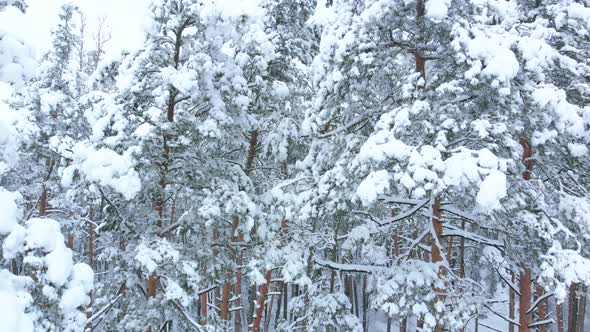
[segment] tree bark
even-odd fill
[[[148,279],[146,292],[148,300],[156,296],[157,286],[158,277],[156,276],[150,276]],[[151,332],[152,330],[151,325],[148,324],[148,326],[146,330],[147,332]]]
[[[509,317],[511,321],[514,321],[515,317],[515,294],[516,294],[512,288],[513,287],[508,287],[509,291]],[[516,325],[511,322],[509,324],[509,332],[514,332],[515,326]],[[512,280],[513,284],[515,281],[515,277],[513,272],[512,274]]]
[[[369,331],[368,330],[368,304],[367,283],[367,276],[366,273],[363,277],[363,327],[365,332]]]
[[[531,272],[530,268],[526,267],[520,276],[520,291],[519,314],[519,324],[520,322],[519,332],[527,332],[531,330],[529,326],[532,322],[531,313],[527,314],[526,312],[529,308],[531,304],[532,293],[531,276]],[[522,175],[523,179],[526,181],[530,180],[532,174],[533,162],[532,158],[533,152],[532,148],[527,142],[525,137],[521,136],[519,139],[519,143],[523,149],[522,161],[525,167],[525,170]]]
[[[432,240],[431,247],[431,258],[433,263],[441,263],[443,260],[441,249],[444,248],[444,244],[442,234],[443,229],[442,224],[442,215],[440,209],[440,200],[437,196],[434,201],[433,209],[432,226],[434,230],[434,236]],[[437,293],[436,300],[438,302],[442,302],[444,305],[445,298],[444,294],[447,290],[444,288],[434,288],[433,291]],[[446,269],[442,266],[439,267],[438,276],[444,278],[446,274]],[[435,328],[436,332],[443,332],[443,326],[437,319],[437,324]]]
[[[223,286],[221,303],[220,308],[220,319],[223,320],[229,320],[229,301],[231,292],[231,288],[232,286],[230,282],[226,281]]]
[[[460,263],[459,270],[459,276],[462,278],[466,277],[465,276],[465,241],[464,237],[461,237],[460,240],[459,265]],[[463,220],[461,225],[461,229],[465,231],[465,221]]]
[[[576,332],[577,307],[577,303],[578,303],[576,292],[577,284],[573,283],[570,286],[569,290],[568,307],[568,332]]]
[[[88,249],[88,264],[93,270],[95,269],[94,264],[95,257],[94,256],[94,210],[91,206],[89,209],[88,236],[87,251]],[[90,303],[87,308],[86,312],[87,318],[91,317],[93,313],[92,308],[94,300],[93,291],[91,291],[90,296]],[[92,330],[92,323],[88,323],[86,327],[87,330],[90,331]]]
[[[564,332],[564,323],[563,316],[564,318],[563,311],[563,305],[562,303],[558,303],[557,305],[556,303],[556,311],[557,319],[556,317],[557,323],[557,332]]]
[[[204,292],[200,297],[201,308],[200,312],[201,318],[201,323],[202,325],[206,325],[207,323],[208,307],[208,296],[207,292]]]
[[[587,299],[587,288],[585,285],[581,284],[580,285],[578,292],[578,300],[579,298],[578,305],[578,309],[577,328],[577,332],[584,332],[585,314],[586,305]]]
[[[255,313],[255,317],[252,324],[253,328],[253,332],[260,332],[260,326],[265,307],[266,296],[267,296],[269,290],[272,273],[271,271],[266,271],[265,278],[266,282],[260,286],[259,291],[259,296],[256,304]]]
[[[525,268],[525,269],[520,275],[520,290],[519,315],[519,332],[530,332],[531,330],[529,326],[532,323],[531,314],[525,312],[530,308],[531,302],[532,293],[531,284],[531,271],[529,268]]]
[[[538,303],[537,310],[537,321],[541,321],[546,319],[547,313],[547,300],[545,299]],[[543,296],[545,292],[541,286],[537,286],[537,299]],[[538,327],[538,332],[547,332],[547,328],[548,324],[544,324]]]
[[[42,218],[46,217],[47,201],[47,190],[44,186],[40,199],[39,208],[39,217]]]

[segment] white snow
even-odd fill
[[[20,195],[7,191],[1,187],[0,188],[0,234],[5,234],[10,233],[17,224],[17,219],[19,211],[16,201]]]
[[[492,210],[499,209],[501,206],[500,200],[506,196],[507,192],[507,183],[505,174],[496,170],[492,170],[482,183],[476,198],[477,203],[482,211],[488,212]]]
[[[363,205],[368,206],[377,200],[378,195],[384,194],[389,188],[390,184],[389,183],[390,179],[389,174],[386,170],[372,171],[359,185],[356,190],[356,195],[361,201]]]
[[[103,148],[95,149],[84,142],[75,145],[73,149],[74,161],[72,166],[80,170],[86,177],[89,181],[96,182],[105,186],[109,186],[124,196],[128,200],[133,198],[141,188],[141,183],[138,173],[134,170],[135,162],[133,155],[139,149],[135,148],[131,148],[121,154],[107,148]],[[71,170],[65,173],[65,175],[71,175]],[[67,179],[64,183],[68,183]]]
[[[25,307],[18,299],[15,293],[5,289],[0,289],[0,308],[2,309],[0,312],[0,326],[3,331],[18,332],[34,332],[34,325],[30,317],[24,313]]]
[[[426,16],[436,21],[442,20],[447,17],[448,11],[451,1],[449,0],[429,0],[425,2]]]

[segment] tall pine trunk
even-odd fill
[[[442,249],[444,248],[444,244],[442,234],[443,229],[442,224],[442,215],[440,209],[440,199],[436,196],[432,209],[432,227],[434,231],[433,238],[431,244],[431,261],[434,263],[443,263]],[[434,288],[433,290],[436,294],[436,301],[444,304],[445,298],[444,294],[447,290],[444,288]],[[438,277],[444,278],[447,270],[442,266],[440,266],[438,272]],[[437,319],[437,323],[435,329],[436,332],[443,332],[443,326]]]
[[[529,326],[532,322],[531,313],[526,313],[530,307],[531,303],[532,296],[531,291],[532,289],[531,272],[530,268],[526,268],[520,275],[520,289],[519,314],[519,332],[530,332],[531,330]]]
[[[537,310],[537,321],[541,321],[546,319],[547,313],[547,299],[544,299],[538,303]],[[537,299],[541,298],[545,293],[542,287],[538,285],[537,286]],[[548,324],[543,324],[538,327],[538,332],[547,332],[547,328]]]
[[[509,286],[509,317],[511,321],[510,320],[509,327],[509,332],[514,332],[515,326],[516,325],[511,322],[515,320],[515,297],[516,293],[511,286],[510,288]],[[515,277],[513,272],[511,275],[512,283],[516,282],[515,281]]]
[[[556,313],[557,319],[556,317],[557,323],[557,332],[564,332],[564,322],[563,305],[562,303],[558,303],[557,305],[556,303]]]
[[[265,273],[265,283],[259,287],[259,295],[255,310],[255,317],[253,321],[252,328],[252,332],[259,332],[262,319],[265,308],[266,297],[269,290],[272,273],[270,270]]]
[[[531,271],[529,267],[525,267],[520,276],[520,290],[519,313],[519,332],[527,332],[531,331],[529,326],[532,322],[531,313],[526,313],[531,306],[532,292]],[[525,167],[522,177],[526,181],[530,180],[532,174],[533,164],[533,151],[531,147],[524,136],[519,138],[519,142],[523,149],[522,161]]]
[[[585,318],[585,313],[587,298],[587,288],[585,285],[581,284],[579,285],[578,296],[578,309],[577,328],[577,332],[584,332]]]

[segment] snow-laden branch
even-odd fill
[[[216,285],[209,286],[209,287],[202,290],[200,290],[197,292],[197,296],[198,294],[199,296],[203,294],[213,290],[217,288],[218,286],[219,288],[219,284],[214,284]]]
[[[505,245],[500,241],[486,238],[471,232],[456,228],[450,225],[445,225],[445,230],[444,228],[442,236],[455,236],[463,238],[467,240],[473,241],[478,243],[496,247],[502,247]]]
[[[500,277],[519,297],[521,294],[517,286],[513,283],[505,278],[502,274],[497,268],[496,271]]]
[[[192,319],[188,313],[177,300],[173,300],[169,301],[171,302],[190,324],[195,330],[200,332],[205,331],[198,322],[197,322],[193,319]]]
[[[413,215],[422,208],[428,204],[430,200],[428,199],[424,199],[426,200],[419,201],[419,203],[415,205],[411,208],[406,210],[395,216],[390,218],[386,218],[382,220],[373,220],[381,227],[407,218]]]
[[[528,325],[528,327],[535,327],[549,324],[553,324],[554,323],[553,319],[545,319],[540,321],[534,322]]]
[[[182,315],[193,328],[197,331],[201,332],[205,331],[198,322],[196,322],[184,308],[177,300],[173,299],[169,300],[173,305]],[[166,289],[165,285],[161,279],[160,278],[159,283],[163,290],[166,291]]]
[[[398,257],[397,257],[396,261],[400,261],[401,259],[410,255],[412,250],[417,246],[421,246],[421,242],[429,233],[430,235],[430,228],[428,228],[421,233],[409,246],[408,250],[402,255]]]
[[[441,211],[445,211],[460,217],[470,220],[474,222],[478,222],[478,218],[473,215],[454,206],[449,203],[443,202],[441,205],[440,209]]]
[[[161,237],[163,237],[170,232],[175,230],[177,228],[184,222],[184,218],[193,210],[193,206],[191,208],[183,213],[177,221],[169,225],[160,231],[158,235]]]
[[[409,199],[395,196],[379,195],[376,199],[385,203],[401,204],[406,205],[416,205],[421,203],[422,201],[421,200]]]
[[[539,304],[542,301],[554,295],[554,293],[552,292],[548,292],[537,298],[526,312],[526,314],[528,314],[532,312]]]
[[[87,321],[89,323],[95,320],[99,317],[101,316],[116,303],[119,299],[123,297],[123,293],[119,293],[118,295],[102,308],[91,316]]]
[[[504,320],[517,326],[520,327],[520,324],[516,321],[505,316],[495,311],[489,306],[486,304],[483,305],[488,309],[488,310]]]
[[[367,117],[362,117],[352,121],[347,124],[332,131],[324,134],[318,135],[318,138],[327,138],[336,134],[347,130],[364,121],[368,121]]]
[[[356,264],[338,263],[317,258],[314,258],[314,263],[320,266],[340,271],[350,272],[371,273],[379,270],[383,267],[368,265]]]

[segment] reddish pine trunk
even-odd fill
[[[404,319],[400,321],[399,330],[401,332],[406,332],[407,330],[407,325],[405,317]]]
[[[466,277],[465,276],[465,240],[462,236],[460,239],[459,265],[460,263],[459,270],[459,276],[462,278]],[[462,230],[465,230],[465,221],[462,221]]]
[[[525,170],[522,175],[524,180],[530,180],[532,173],[533,164],[533,160],[532,158],[533,152],[532,148],[528,143],[524,137],[520,137],[519,140],[519,144],[522,146],[523,150],[523,154],[522,161],[525,166]]]
[[[44,187],[40,198],[39,211],[39,217],[43,218],[44,217],[46,216],[47,202],[47,191]]]
[[[156,296],[157,285],[158,277],[154,276],[150,276],[148,279],[147,286],[147,297],[148,299]],[[146,330],[147,332],[151,332],[152,330],[150,325],[149,324]]]
[[[269,290],[272,273],[271,271],[267,271],[265,275],[265,280],[266,280],[265,284],[261,285],[259,288],[259,296],[256,304],[255,313],[255,317],[252,325],[253,327],[252,332],[260,332],[260,326],[265,307],[266,296],[267,296]]]
[[[449,264],[450,268],[454,267],[451,264],[452,258],[452,254],[454,238],[455,237],[451,236],[449,238],[447,250],[447,261]]]
[[[223,286],[221,303],[220,310],[220,319],[223,320],[229,320],[229,302],[231,291],[231,283],[228,281],[226,281]]]
[[[516,294],[512,288],[513,287],[509,287],[509,317],[513,322],[515,318],[515,294]],[[514,332],[515,326],[516,325],[510,322],[509,325],[509,332]],[[512,274],[512,283],[514,283],[515,279],[514,274]]]
[[[158,277],[154,276],[150,276],[148,279],[147,288],[147,297],[150,298],[155,297],[157,289],[157,285]]]
[[[532,295],[531,274],[531,270],[527,268],[520,274],[520,290],[519,315],[519,324],[520,322],[519,332],[528,332],[531,330],[529,326],[532,322],[531,315],[526,313],[530,306]],[[532,175],[533,161],[532,159],[533,151],[524,136],[519,138],[519,143],[523,149],[522,161],[525,167],[525,170],[522,175],[524,180],[529,181]]]
[[[240,307],[240,300],[241,302],[240,296],[242,293],[242,274],[243,274],[241,265],[243,264],[243,255],[240,251],[237,262],[238,264],[236,278],[236,285],[235,289],[237,296],[235,303],[236,307]],[[238,331],[241,329],[241,315],[239,311],[235,316],[235,326],[236,326],[235,330]],[[239,234],[239,242],[244,240],[243,234]]]
[[[443,261],[441,249],[444,248],[444,244],[442,234],[443,229],[442,224],[442,215],[440,209],[440,199],[437,197],[434,202],[432,224],[436,237],[432,239],[431,250],[431,257],[433,263],[439,263]],[[439,294],[436,298],[437,302],[444,302],[446,297],[443,294],[446,290],[443,288],[434,288],[433,291]],[[439,277],[444,277],[446,273],[446,269],[441,266],[438,272]],[[443,332],[443,327],[437,320],[437,324],[435,330],[437,332]]]
[[[532,293],[531,270],[527,267],[520,275],[520,290],[519,315],[519,332],[530,332],[531,330],[529,326],[532,323],[531,314],[526,312],[530,307],[532,297]]]
[[[400,231],[399,227],[395,229],[394,240],[394,253],[395,257],[399,257],[400,253]],[[403,319],[399,321],[399,331],[402,332],[406,332],[406,318],[403,318]]]
[[[547,315],[547,304],[546,300],[542,300],[538,305],[537,309],[538,315],[536,316],[538,316],[537,320],[540,321],[545,320]],[[539,285],[537,288],[537,299],[543,296],[544,294],[544,290]],[[547,332],[547,324],[544,324],[538,327],[538,332]]]
[[[577,292],[576,293],[577,284],[572,283],[569,290],[568,307],[568,332],[576,332],[576,329],[578,305]]]
[[[75,238],[73,234],[69,234],[71,235],[68,235],[68,239],[67,240],[66,245],[69,249],[73,249],[74,241]]]
[[[560,303],[556,305],[557,325],[557,332],[564,332],[563,309],[563,304]]]
[[[88,258],[89,266],[94,269],[94,259],[95,261],[94,252],[94,210],[91,206],[89,210],[88,237]]]
[[[208,296],[207,292],[204,292],[200,297],[201,309],[200,313],[201,317],[201,324],[206,326],[207,322],[208,300]]]
[[[88,263],[91,268],[94,269],[94,210],[91,206],[89,209],[88,238]],[[92,308],[94,298],[93,296],[93,292],[91,292],[90,297],[90,303],[87,310],[87,318],[91,317],[93,313]],[[92,330],[92,324],[88,322],[86,329],[90,331]]]
[[[425,65],[426,61],[424,57],[423,58],[419,51],[418,48],[415,52],[415,56],[416,72],[422,73],[421,74],[422,78],[426,79],[425,78]],[[418,24],[421,18],[425,16],[425,4],[424,0],[417,0],[416,5],[416,12],[417,10],[416,16]]]

